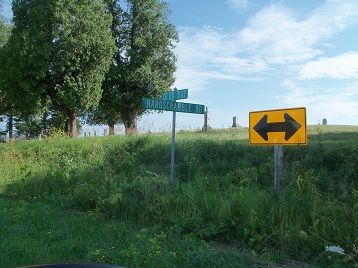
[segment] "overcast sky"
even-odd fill
[[[238,122],[247,127],[249,111],[295,107],[307,107],[308,124],[316,124],[326,117],[329,124],[358,124],[358,0],[270,0],[169,0],[169,5],[172,12],[171,20],[179,32],[180,41],[175,51],[178,57],[177,82],[172,86],[189,89],[189,102],[199,103],[207,105],[210,113],[210,124],[214,127],[230,127],[233,116],[238,116]],[[171,113],[165,112],[143,117],[140,124],[141,129],[151,128],[155,130],[170,129]],[[178,128],[194,128],[202,126],[203,115],[178,114]],[[4,14],[11,19],[10,0],[5,0]]]

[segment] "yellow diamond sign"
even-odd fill
[[[249,119],[249,139],[251,145],[307,145],[306,118],[306,108],[291,108],[287,109],[250,112]]]

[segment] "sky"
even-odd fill
[[[170,20],[176,27],[180,40],[175,50],[178,60],[177,64],[176,81],[173,87],[189,89],[189,98],[184,101],[207,105],[209,112],[209,125],[214,128],[224,128],[232,126],[232,116],[237,116],[240,126],[248,126],[249,112],[282,108],[307,107],[307,124],[319,124],[325,117],[329,124],[358,125],[358,0],[175,0],[169,0]],[[170,131],[172,112],[155,113],[141,117],[138,128],[143,131]],[[201,128],[203,124],[203,115],[177,113],[177,129],[192,129]],[[10,0],[5,0],[4,14],[11,19]]]

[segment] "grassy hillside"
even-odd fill
[[[298,261],[315,264],[320,266],[355,267],[358,260],[358,128],[347,126],[311,126],[310,130],[309,145],[305,147],[284,147],[284,191],[279,199],[273,191],[273,147],[249,147],[247,139],[247,130],[243,128],[211,131],[206,133],[178,133],[176,169],[178,182],[175,192],[168,191],[167,185],[170,157],[170,135],[146,135],[127,137],[82,138],[71,140],[64,138],[57,138],[0,145],[0,253],[0,267],[12,267],[16,265],[66,261],[111,263],[134,267],[245,267],[273,262]],[[325,246],[338,245],[344,249],[345,255],[325,252]]]

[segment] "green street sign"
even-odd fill
[[[173,111],[172,130],[171,162],[170,169],[169,188],[172,190],[175,184],[174,168],[175,164],[175,140],[176,118],[176,112],[188,113],[197,114],[205,114],[205,106],[201,104],[185,103],[180,102],[176,102],[176,100],[188,98],[188,89],[177,90],[175,87],[173,91],[166,92],[162,94],[160,99],[155,99],[143,98],[142,100],[143,108],[152,110]]]
[[[179,90],[176,90],[163,93],[160,98],[161,100],[174,101],[182,99],[187,99],[188,97],[188,89],[183,89]]]
[[[145,109],[169,111],[186,113],[203,114],[205,113],[205,106],[200,104],[186,103],[170,101],[166,100],[156,99],[143,98],[143,106]]]

